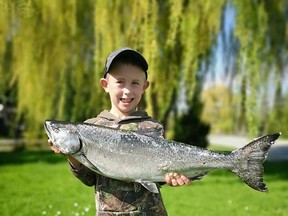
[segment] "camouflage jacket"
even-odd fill
[[[167,214],[160,192],[159,194],[153,193],[144,188],[141,184],[132,182],[125,182],[105,177],[94,172],[82,165],[80,169],[76,170],[71,165],[73,174],[85,184],[89,186],[95,186],[96,215],[101,216],[119,215],[124,216],[143,216],[166,216]],[[149,117],[146,112],[137,111],[124,119],[119,119],[107,111],[103,111],[95,118],[89,119],[84,122],[88,123],[97,124],[120,129],[131,130],[158,136],[163,136],[163,126],[158,122]]]

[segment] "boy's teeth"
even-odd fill
[[[122,102],[131,102],[133,100],[131,99],[121,99]]]

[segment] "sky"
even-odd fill
[[[226,85],[230,78],[225,75],[225,66],[226,68],[225,62],[227,62],[227,56],[231,58],[232,56],[227,53],[232,47],[232,40],[231,42],[232,34],[233,30],[235,26],[235,14],[236,16],[235,8],[230,5],[226,6],[228,7],[225,7],[222,23],[222,25],[223,31],[220,32],[217,37],[216,43],[214,47],[212,52],[213,52],[211,59],[212,63],[209,68],[208,73],[207,79],[205,83],[205,88],[212,86],[216,84],[222,84]]]

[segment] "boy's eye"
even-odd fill
[[[139,82],[134,82],[131,84],[135,85],[139,85]]]
[[[119,84],[123,84],[125,82],[123,81],[118,81],[115,83]]]

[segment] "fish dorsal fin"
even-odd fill
[[[136,133],[150,137],[161,138],[163,138],[163,135],[161,130],[153,129],[142,129],[134,132]]]
[[[148,190],[154,193],[159,193],[159,190],[156,184],[157,183],[150,182],[136,181],[139,183]]]

